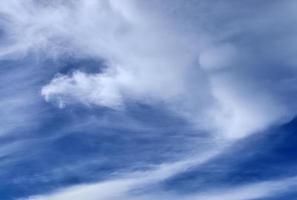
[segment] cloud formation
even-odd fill
[[[297,38],[295,24],[297,17],[295,13],[297,4],[292,0],[282,2],[273,0],[268,4],[262,0],[249,2],[206,0],[185,2],[181,0],[147,1],[143,0],[91,0],[63,1],[12,0],[0,3],[0,37],[4,38],[0,45],[0,58],[17,60],[31,54],[52,59],[59,59],[66,57],[92,58],[103,61],[106,65],[100,72],[87,72],[77,69],[70,73],[58,73],[40,88],[41,94],[47,102],[52,102],[62,108],[79,104],[91,107],[102,107],[122,112],[128,105],[139,104],[165,108],[170,113],[185,119],[198,131],[206,132],[211,141],[220,141],[213,144],[215,151],[222,152],[224,146],[269,128],[290,121],[296,114],[296,67],[297,61],[295,57]],[[90,199],[115,199],[128,195],[126,199],[136,199],[126,192],[140,185],[147,185],[147,180],[156,179],[152,182],[160,183],[163,179],[157,179],[161,175],[173,176],[191,166],[200,164],[196,162],[187,163],[180,168],[172,170],[176,163],[168,163],[169,168],[161,173],[149,170],[144,179],[127,178],[102,182],[93,185],[79,186],[43,199],[67,199],[77,195]],[[220,197],[240,199],[256,198],[266,196],[271,192],[279,192],[278,187],[283,184],[290,186],[291,180],[282,180],[249,185],[222,191]],[[6,113],[14,112],[24,105],[14,98],[3,99],[0,108]],[[193,197],[183,197],[187,199],[218,199],[218,193],[213,194],[199,194]],[[175,199],[169,194],[159,194],[161,199]],[[32,101],[25,95],[20,95],[23,101]],[[112,196],[111,188],[117,188],[116,196]],[[21,113],[21,120],[29,115]]]
[[[281,53],[265,51],[266,46],[270,41],[273,45],[282,44],[278,40],[285,41],[290,33],[283,33],[280,28],[275,28],[262,32],[254,29],[260,25],[269,27],[272,22],[284,23],[278,15],[286,12],[292,2],[284,3],[276,15],[271,17],[270,13],[274,12],[279,3],[275,2],[266,8],[267,12],[260,13],[250,19],[251,10],[244,10],[243,14],[231,10],[229,6],[240,6],[233,2],[218,5],[213,2],[207,3],[202,0],[201,5],[193,4],[200,15],[196,16],[181,5],[179,1],[172,3],[179,5],[181,10],[174,11],[182,14],[174,20],[169,17],[173,11],[161,7],[162,13],[148,12],[144,6],[149,6],[144,3],[129,1],[119,4],[110,0],[108,8],[103,9],[107,14],[102,16],[92,12],[85,13],[86,5],[80,2],[78,10],[72,11],[73,15],[82,16],[78,25],[80,31],[74,31],[71,41],[84,52],[97,55],[108,61],[109,67],[105,72],[97,74],[86,74],[78,71],[71,75],[63,75],[55,78],[43,88],[42,93],[47,100],[57,100],[60,105],[75,101],[114,108],[124,106],[126,102],[138,102],[150,104],[159,103],[165,103],[169,109],[183,116],[201,128],[228,138],[240,138],[244,136],[264,129],[276,123],[281,123],[292,118],[295,114],[292,110],[296,105],[292,102],[287,102],[293,91],[282,85],[289,80],[294,80],[295,73],[292,64],[281,63],[271,69],[270,64],[275,63],[274,59],[286,59],[291,52]],[[195,19],[193,32],[181,32],[182,28]],[[226,22],[221,23],[217,17],[210,12],[214,10],[226,18]],[[235,38],[246,34],[251,35],[249,44],[243,39]],[[296,16],[287,16],[285,23],[290,24]],[[210,30],[204,23],[208,23],[210,27],[218,25],[221,29]],[[259,40],[268,34],[268,42],[259,42]],[[209,13],[201,12],[206,8],[212,9]],[[177,23],[179,19],[184,19],[184,24]],[[93,1],[94,5],[99,6],[99,2]],[[134,10],[144,10],[143,14]],[[155,3],[156,8],[160,7],[159,3]],[[256,6],[250,2],[249,7]],[[275,36],[280,39],[274,41]],[[290,37],[294,43],[295,38]],[[255,48],[259,49],[258,54]]]
[[[296,177],[286,179],[266,181],[255,183],[242,185],[231,188],[225,188],[217,190],[197,193],[198,194],[186,195],[172,194],[164,192],[160,192],[156,194],[141,194],[133,193],[133,190],[137,190],[147,184],[147,177],[139,179],[139,178],[113,180],[95,184],[75,186],[49,195],[39,196],[29,198],[29,200],[69,200],[76,198],[90,200],[118,200],[122,199],[131,200],[147,200],[151,199],[162,200],[169,199],[176,200],[174,199],[191,200],[193,199],[198,200],[249,200],[269,197],[281,194],[291,189],[296,186]]]

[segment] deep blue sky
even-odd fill
[[[297,27],[297,2],[290,0],[279,1],[253,0],[249,1],[227,0],[122,0],[79,0],[75,1],[45,0],[3,0],[0,4],[0,200],[221,200],[297,200],[297,117],[297,86]]]

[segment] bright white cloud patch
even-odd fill
[[[49,85],[43,88],[42,93],[47,101],[51,101],[53,99],[58,101],[59,107],[64,107],[68,102],[66,101],[71,101],[75,100],[81,103],[89,105],[93,104],[107,107],[116,108],[123,105],[123,100],[117,84],[113,79],[106,74],[105,76],[97,75],[91,75],[87,74],[77,71],[71,77],[60,75],[55,78]]]

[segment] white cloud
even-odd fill
[[[295,44],[296,40],[291,33],[283,33],[273,23],[290,25],[297,17],[291,12],[283,22],[281,17],[289,8],[283,5],[276,15],[268,15],[275,12],[278,4],[274,4],[264,13],[237,12],[246,6],[234,9],[232,2],[216,5],[209,1],[202,1],[201,5],[194,4],[188,8],[170,9],[170,5],[182,1],[161,1],[165,6],[161,7],[159,2],[136,1],[132,0],[118,1],[114,0],[62,1],[43,3],[33,0],[12,0],[0,2],[0,11],[3,18],[0,25],[4,27],[7,34],[5,44],[1,44],[0,58],[17,57],[31,51],[41,51],[51,57],[61,57],[66,53],[79,56],[95,57],[106,61],[108,68],[101,73],[87,73],[77,70],[73,74],[57,75],[40,91],[47,101],[55,101],[61,107],[77,102],[87,105],[103,106],[118,109],[124,108],[126,102],[139,102],[153,105],[161,103],[167,106],[170,111],[176,113],[190,121],[197,127],[208,131],[215,136],[235,140],[265,129],[270,126],[289,120],[296,114],[296,104],[292,94],[296,90],[284,88],[282,83],[288,80],[294,80],[296,60],[291,58],[296,51],[284,50],[288,44]],[[103,199],[118,199],[129,190],[149,180],[160,181],[160,175],[172,176],[181,171],[179,165],[178,170],[169,168],[151,177],[151,173],[142,179],[129,178],[109,181],[92,185],[80,186],[41,199],[72,199],[81,194],[81,199],[99,199],[98,194]],[[229,200],[236,197],[237,199],[252,198],[268,195],[270,191],[268,187],[276,188],[279,183],[265,183],[258,185],[236,188],[219,195]],[[218,194],[210,195],[199,194],[194,198],[217,199]],[[4,102],[2,107],[11,104],[11,99],[8,104]],[[269,49],[269,45],[280,48]],[[281,66],[271,66],[276,63]],[[189,164],[180,166],[186,168]],[[239,196],[245,193],[245,197]],[[267,39],[268,34],[271,38]]]
[[[47,101],[51,101],[53,99],[57,99],[59,106],[63,108],[69,98],[71,102],[73,98],[81,103],[89,105],[93,104],[101,106],[116,108],[122,106],[123,102],[120,92],[118,87],[112,78],[105,74],[103,76],[99,75],[90,75],[77,71],[71,77],[60,75],[53,79],[51,83],[47,86],[43,88],[42,93]]]
[[[187,199],[208,200],[250,200],[254,199],[272,197],[291,190],[295,187],[296,187],[296,177],[292,177],[294,178],[291,178],[276,180],[265,181],[248,184],[238,186],[231,188],[219,189],[216,191],[210,191],[192,196]]]
[[[220,75],[213,78],[212,82],[213,88],[213,95],[216,99],[218,108],[211,111],[210,117],[210,121],[216,125],[215,131],[223,131],[227,137],[235,139],[244,137],[249,133],[256,133],[264,130],[272,125],[276,125],[290,119],[290,111],[283,105],[276,101],[271,94],[262,92],[260,95],[257,91],[249,91],[250,89],[233,80],[229,80],[225,77],[220,77]]]
[[[264,67],[259,55],[254,54],[249,49],[239,43],[228,38],[229,35],[251,33],[250,38],[255,30],[252,23],[262,16],[247,19],[244,14],[237,19],[244,21],[245,26],[241,25],[234,19],[229,19],[228,24],[232,25],[230,30],[222,29],[221,33],[211,32],[204,26],[205,22],[214,25],[218,25],[217,19],[209,13],[202,12],[198,18],[184,7],[179,11],[183,15],[171,16],[170,9],[162,10],[159,2],[153,2],[157,8],[154,12],[147,9],[150,3],[138,2],[131,0],[120,2],[111,0],[69,1],[44,4],[31,0],[25,2],[17,0],[2,2],[0,11],[6,18],[5,27],[9,35],[7,45],[1,46],[0,55],[4,56],[19,55],[33,50],[44,51],[50,56],[61,56],[66,52],[79,55],[93,56],[106,60],[109,68],[105,72],[98,74],[88,74],[78,71],[71,75],[61,75],[56,77],[42,89],[42,93],[48,101],[58,101],[61,107],[68,103],[78,102],[114,108],[124,107],[126,101],[132,101],[153,104],[161,102],[167,104],[168,108],[186,118],[201,129],[214,130],[221,135],[230,138],[240,138],[251,133],[256,132],[285,119],[289,119],[295,114],[291,108],[296,108],[295,103],[286,104],[291,94],[274,90],[282,78],[272,75],[266,77],[272,85],[268,86],[263,83],[265,78],[257,78],[270,73],[271,68]],[[261,21],[263,26],[270,26],[272,18]],[[218,12],[225,12],[232,3],[220,7]],[[204,2],[205,6],[195,8],[202,11],[213,4]],[[181,31],[190,24],[194,26],[189,33]],[[286,20],[291,21],[295,16],[290,15]],[[286,73],[287,67],[279,70]],[[255,45],[263,47],[260,43]],[[179,23],[181,18],[184,23]],[[254,88],[250,89],[251,84]]]
[[[78,199],[95,200],[124,199],[134,199],[133,195],[129,194],[134,190],[144,188],[149,185],[158,183],[185,171],[193,166],[198,166],[208,161],[221,153],[220,149],[216,149],[214,150],[210,150],[205,153],[200,153],[200,155],[195,158],[188,158],[188,159],[171,163],[162,164],[153,169],[142,171],[131,172],[110,180],[108,180],[93,184],[88,184],[80,185],[64,189],[56,192],[52,194],[37,196],[32,196],[27,199],[34,200],[69,200],[74,198]],[[145,199],[149,197],[143,197]]]
[[[53,31],[58,35],[69,39],[82,53],[99,56],[107,60],[110,69],[100,74],[86,74],[79,72],[54,78],[50,83],[43,88],[42,93],[47,100],[57,101],[62,105],[73,102],[118,108],[124,107],[126,101],[132,101],[153,104],[160,102],[166,103],[171,110],[183,116],[200,128],[214,131],[225,137],[232,138],[239,138],[254,132],[260,131],[275,123],[290,118],[293,114],[289,112],[288,105],[283,105],[283,101],[275,98],[279,94],[257,86],[263,82],[251,76],[246,78],[240,71],[250,68],[252,72],[257,64],[245,63],[249,56],[244,54],[245,49],[239,48],[230,41],[217,43],[217,38],[212,35],[206,37],[207,31],[199,27],[199,34],[196,38],[190,35],[180,35],[179,28],[166,21],[166,14],[151,15],[147,12],[142,13],[136,10],[146,9],[141,4],[130,1],[119,3],[112,1],[103,5],[97,1],[92,1],[88,3],[79,2],[77,8],[68,10],[69,15],[79,19],[75,27],[69,25],[72,20],[67,18],[68,24],[62,20],[54,23],[59,27],[63,26],[67,27],[63,34],[58,31]],[[255,92],[250,89],[250,83],[255,85]],[[95,12],[94,8],[99,8],[101,12]],[[48,18],[42,14],[41,18]]]
[[[51,194],[38,196],[29,197],[28,200],[67,200],[74,199],[97,200],[118,200],[122,199],[129,200],[147,200],[151,199],[164,200],[170,199],[173,200],[177,199],[186,200],[250,200],[260,198],[265,198],[275,196],[291,190],[296,186],[296,177],[277,180],[263,181],[249,184],[245,184],[233,187],[225,188],[218,188],[200,192],[193,194],[177,194],[164,191],[159,191],[144,193],[133,193],[133,190],[141,189],[143,187],[148,184],[153,184],[152,180],[159,181],[164,178],[158,170],[147,174],[138,174],[133,178],[122,178],[93,184],[76,186],[64,189]],[[161,175],[161,177],[157,176]]]

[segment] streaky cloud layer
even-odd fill
[[[198,144],[189,152],[190,158],[184,155],[177,158],[174,151],[168,158],[173,158],[157,164],[143,164],[146,170],[134,170],[132,162],[129,170],[123,172],[115,171],[116,175],[112,178],[91,184],[83,184],[68,188],[68,185],[60,191],[39,196],[23,197],[31,199],[66,200],[75,198],[84,199],[128,199],[209,199],[244,200],[273,196],[292,189],[296,184],[296,178],[282,178],[278,180],[261,181],[213,190],[184,195],[166,191],[161,186],[164,181],[186,171],[212,161],[227,151],[236,151],[235,145],[251,137],[287,123],[296,116],[296,67],[297,61],[295,57],[297,40],[295,24],[297,19],[297,4],[294,0],[282,1],[238,1],[202,0],[198,1],[166,0],[161,1],[129,0],[118,1],[114,0],[53,0],[12,0],[0,2],[0,52],[1,66],[8,60],[22,63],[19,68],[11,69],[2,74],[0,83],[4,85],[0,89],[1,98],[0,109],[1,113],[14,113],[0,118],[1,131],[6,135],[25,126],[30,127],[44,123],[43,118],[38,116],[55,109],[73,116],[77,107],[89,109],[86,119],[74,119],[70,127],[56,128],[55,132],[62,132],[61,136],[52,135],[47,138],[39,136],[37,140],[41,144],[64,136],[89,124],[94,130],[105,126],[116,129],[117,125],[122,127],[123,133],[129,128],[139,131],[145,128],[140,119],[132,119],[128,110],[134,105],[156,108],[180,119],[199,135],[203,135],[208,147]],[[89,59],[102,62],[97,71],[88,71],[80,69],[74,64],[69,71],[63,70],[57,66],[39,66],[49,60],[51,65],[73,58]],[[25,64],[26,57],[35,56],[37,61]],[[4,84],[18,79],[22,84]],[[80,163],[85,170],[89,166],[85,163]],[[158,130],[161,135],[163,127],[158,125]],[[112,118],[110,113],[116,113],[117,118]],[[46,101],[40,103],[41,96]],[[55,113],[49,116],[55,119]],[[196,155],[190,154],[194,152],[200,152]],[[29,92],[23,92],[28,88]]]

